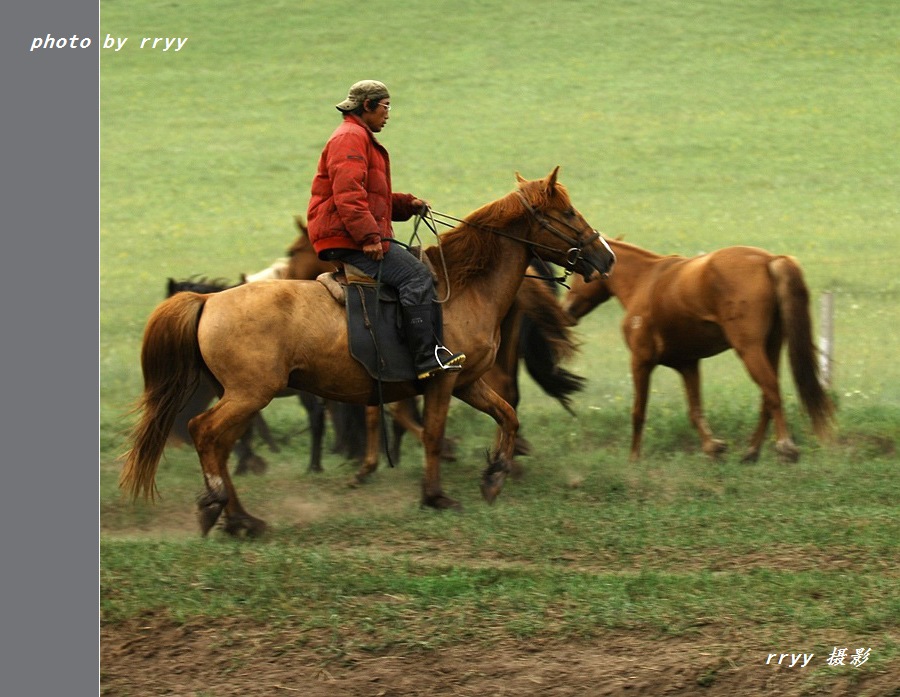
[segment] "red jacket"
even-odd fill
[[[391,220],[406,221],[416,212],[412,205],[413,196],[409,194],[394,194],[391,190],[390,165],[388,152],[375,138],[371,130],[356,115],[346,114],[342,123],[332,134],[321,155],[313,182],[307,214],[308,235],[317,253],[334,248],[362,249],[363,245],[376,242],[379,237],[392,238]]]

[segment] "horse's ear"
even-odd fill
[[[527,180],[523,178],[517,170],[515,174],[516,179],[518,183],[525,183]]]
[[[298,215],[294,216],[295,223],[298,229],[303,233],[307,233],[308,231],[305,220],[302,216]]]
[[[167,297],[171,296],[175,293],[176,289],[176,282],[173,278],[169,277],[167,284]]]
[[[549,192],[555,189],[558,176],[558,172],[560,167],[558,164],[547,177],[547,188]]]

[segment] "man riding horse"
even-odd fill
[[[389,241],[392,237],[391,220],[404,221],[425,210],[429,204],[413,195],[392,192],[388,151],[373,137],[386,125],[390,110],[390,96],[384,83],[365,79],[351,86],[347,98],[335,106],[343,115],[343,121],[330,137],[321,155],[313,182],[308,211],[309,238],[321,259],[349,264],[398,290],[405,336],[413,356],[416,376],[421,380],[434,376],[445,370],[460,370],[465,359],[465,354],[451,352],[437,340],[442,334],[436,320],[433,304],[436,298],[434,283],[430,270],[411,253]]]

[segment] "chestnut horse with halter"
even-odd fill
[[[800,454],[787,428],[778,379],[781,345],[787,340],[789,360],[799,397],[810,418],[816,435],[823,439],[829,438],[834,407],[820,384],[809,310],[809,296],[800,267],[793,258],[746,246],[729,247],[690,258],[675,255],[663,256],[619,240],[608,240],[617,257],[616,274],[607,279],[584,282],[575,278],[562,306],[577,319],[615,295],[626,311],[621,327],[631,352],[633,390],[631,460],[639,459],[652,369],[661,364],[680,372],[687,395],[690,419],[700,436],[704,453],[715,457],[726,449],[725,443],[715,438],[704,416],[701,401],[699,361],[733,347],[762,392],[759,422],[742,461],[756,461],[770,420],[775,422],[776,451],[783,460],[796,461]]]
[[[285,388],[299,389],[340,401],[374,405],[379,395],[374,379],[349,353],[345,311],[322,284],[315,282],[274,280],[244,284],[217,294],[179,293],[162,302],[150,316],[145,330],[141,354],[144,388],[119,483],[133,497],[155,495],[155,474],[173,420],[200,371],[205,371],[221,386],[222,396],[210,409],[191,419],[189,427],[204,475],[206,490],[198,502],[201,532],[206,535],[224,511],[227,534],[255,536],[265,532],[265,522],[245,512],[227,470],[228,453],[251,419]],[[440,473],[440,448],[452,395],[494,418],[501,430],[481,484],[482,496],[491,503],[500,493],[513,456],[518,420],[514,409],[480,378],[494,364],[502,319],[511,307],[532,255],[565,266],[589,280],[596,274],[608,274],[616,258],[607,244],[572,205],[555,168],[545,179],[526,181],[517,175],[518,185],[511,193],[476,210],[455,228],[440,235],[440,245],[426,250],[438,272],[438,297],[451,293],[443,308],[445,339],[468,357],[461,371],[447,372],[426,380],[383,384],[386,402],[423,394],[425,467],[421,503],[439,509],[459,506],[443,492]]]

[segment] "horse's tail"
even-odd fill
[[[560,363],[572,357],[579,348],[570,329],[573,324],[572,319],[562,309],[552,289],[538,279],[526,278],[516,299],[523,313],[520,334],[519,350],[529,374],[545,393],[558,400],[565,409],[572,413],[570,396],[583,389],[586,382],[584,378],[561,367]]]
[[[202,361],[197,340],[197,321],[208,296],[190,292],[181,292],[162,302],[152,313],[145,329],[141,354],[141,361],[144,383],[143,394],[134,410],[141,414],[130,435],[131,447],[123,456],[124,464],[119,481],[119,487],[136,499],[140,495],[152,499],[156,496],[155,475],[170,431],[177,415],[198,383]]]
[[[818,350],[813,342],[808,290],[803,278],[801,268],[792,257],[780,256],[769,263],[769,269],[775,284],[776,294],[780,312],[783,332],[787,339],[789,361],[794,379],[801,401],[811,420],[814,431],[819,438],[828,439],[831,435],[834,416],[834,405],[822,386],[819,373]]]

